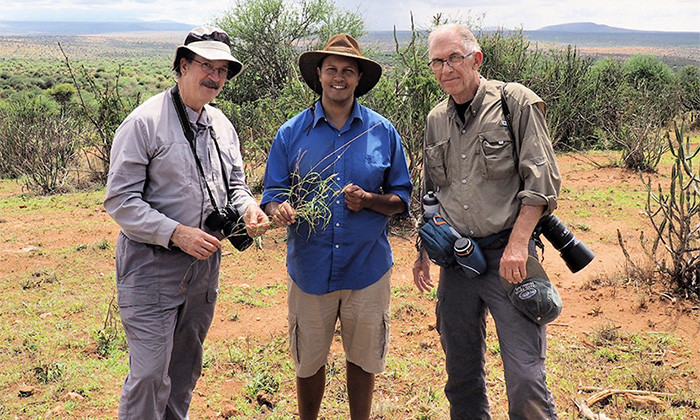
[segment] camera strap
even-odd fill
[[[219,210],[218,209],[215,199],[206,179],[202,164],[196,152],[196,140],[186,112],[184,104],[180,95],[177,83],[172,90],[172,96],[174,104],[183,133],[188,141],[201,176],[205,185],[207,191],[212,205],[215,210]],[[217,139],[216,134],[212,128],[210,128],[210,133],[214,142],[220,162],[222,177],[226,186],[227,202],[231,193],[220,148]]]
[[[514,145],[514,150],[515,156],[514,156],[516,167],[519,160],[520,144],[517,139],[514,132],[512,125],[512,116],[507,103],[505,92],[505,88],[508,83],[504,83],[500,89],[500,101],[502,109],[504,116],[504,121]]]

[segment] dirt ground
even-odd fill
[[[627,332],[644,331],[668,332],[682,340],[692,353],[688,361],[700,372],[700,307],[685,299],[670,299],[661,285],[657,284],[650,288],[629,283],[626,278],[625,259],[617,238],[618,229],[635,259],[643,261],[639,245],[640,231],[651,236],[651,227],[644,213],[646,191],[638,174],[617,168],[596,166],[591,162],[606,163],[609,158],[603,155],[560,155],[558,159],[563,178],[563,186],[559,208],[556,213],[571,229],[577,238],[584,241],[596,254],[594,261],[580,273],[572,274],[552,246],[546,243],[543,265],[562,296],[564,308],[562,314],[548,329],[550,335],[573,335],[591,331],[598,325],[609,323]],[[4,235],[14,237],[12,241],[0,242],[0,277],[30,271],[33,265],[41,264],[41,259],[21,258],[32,244],[31,237],[41,236],[44,246],[57,248],[93,243],[103,237],[115,243],[119,229],[104,211],[100,202],[75,208],[68,213],[46,214],[29,214],[0,225]],[[253,249],[234,256],[228,246],[222,262],[222,286],[231,285],[257,287],[284,282],[286,275],[284,256],[285,247],[282,229],[273,229],[263,239],[263,250]],[[286,334],[286,317],[285,292],[274,296],[275,304],[263,307],[236,305],[236,321],[231,321],[232,304],[219,303],[207,341],[211,343],[241,337],[265,339]],[[420,299],[413,285],[411,269],[415,254],[413,236],[391,236],[395,262],[392,283],[410,290],[409,297],[393,299],[392,306],[400,305],[402,299]],[[407,331],[414,327],[400,320],[392,323],[391,354],[417,338]],[[195,418],[209,418],[217,413],[218,407],[208,407],[206,397],[211,392],[203,381],[198,387],[193,402],[200,414]],[[420,328],[427,333],[421,337],[434,352],[440,352],[438,335],[431,328],[435,321],[433,312],[429,312],[421,322]],[[638,206],[616,207],[610,197],[621,192],[637,198]],[[67,219],[93,220],[100,229],[75,229]],[[668,182],[668,165],[659,167],[659,173],[651,176],[654,183]],[[242,385],[234,381],[215,391],[233,396]],[[112,261],[95,262],[94,270],[108,273],[113,270]],[[19,185],[16,190],[0,190],[0,199],[19,194],[21,189]],[[118,383],[113,393],[118,396]],[[436,266],[432,272],[437,277]]]

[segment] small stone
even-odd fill
[[[69,392],[65,394],[64,399],[76,401],[84,400],[85,398],[84,396],[78,393],[74,392]]]
[[[24,385],[19,387],[18,393],[19,397],[28,397],[32,395],[36,392],[36,390],[33,386],[25,385]]]
[[[230,418],[238,415],[239,413],[236,407],[230,402],[223,402],[222,405],[221,409],[220,416],[224,418]]]
[[[65,411],[65,407],[61,405],[57,405],[57,406],[50,410],[50,413],[56,415],[63,413]]]

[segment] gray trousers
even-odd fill
[[[221,255],[220,250],[207,260],[201,262],[179,250],[170,250],[133,241],[120,234],[117,244],[116,261],[118,300],[120,315],[129,347],[129,373],[123,385],[119,408],[119,419],[187,419],[193,390],[202,370],[202,345],[212,321],[218,288],[218,275]]]
[[[531,321],[510,303],[498,274],[499,264],[504,248],[498,245],[493,249],[483,249],[488,266],[488,273],[471,279],[466,277],[461,269],[442,269],[438,288],[437,327],[446,357],[446,367],[448,378],[444,391],[450,404],[451,419],[491,419],[485,380],[485,346],[487,310],[491,312],[495,322],[505,374],[506,387],[509,404],[509,416],[511,420],[557,419],[553,400],[546,384],[545,366],[546,342],[546,328]],[[535,253],[532,245],[529,253]]]

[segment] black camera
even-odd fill
[[[253,243],[253,239],[248,235],[241,217],[235,208],[231,205],[228,205],[222,209],[216,209],[205,219],[205,225],[213,231],[221,231],[226,239],[227,238],[237,250],[242,251],[246,249]]]
[[[539,223],[537,228],[545,237],[560,253],[560,255],[572,273],[576,273],[585,267],[594,259],[595,255],[591,249],[587,247],[584,243],[574,237],[573,233],[555,216],[550,214],[542,218]]]

